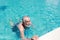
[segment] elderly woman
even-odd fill
[[[21,39],[24,40],[37,40],[39,38],[36,36],[34,36],[30,39],[29,38],[25,38],[24,31],[24,29],[25,31],[28,26],[28,29],[31,24],[30,18],[27,16],[25,16],[22,18],[22,22],[17,25],[18,28],[20,32]],[[10,21],[11,26],[14,26],[14,23]]]

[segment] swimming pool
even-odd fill
[[[19,40],[19,39],[13,31],[12,33],[11,27],[9,23],[9,19],[11,18],[12,19],[14,23],[18,22],[19,17],[21,20],[23,16],[28,15],[30,17],[34,27],[35,28],[31,30],[34,30],[34,35],[42,36],[43,35],[53,30],[58,27],[60,27],[60,0],[0,0],[0,40]],[[31,34],[30,33],[30,35],[31,35]],[[29,35],[29,37],[30,37],[30,36]]]

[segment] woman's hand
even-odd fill
[[[32,40],[37,40],[38,38],[38,36],[34,36],[33,35]]]

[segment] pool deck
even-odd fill
[[[56,29],[40,37],[39,38],[38,40],[60,40],[60,27]]]

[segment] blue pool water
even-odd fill
[[[0,40],[19,40],[19,36],[18,38],[19,34],[17,31],[17,33],[13,32],[9,23],[9,19],[12,19],[14,23],[18,22],[18,18],[19,19],[21,20],[23,16],[28,15],[31,19],[32,23],[34,27],[30,29],[32,30],[34,31],[31,31],[29,30],[26,34],[25,33],[26,37],[31,38],[32,36],[32,35],[36,35],[41,36],[57,28],[58,27],[60,27],[60,0],[0,0]],[[31,32],[35,33],[33,34]],[[17,37],[17,35],[18,35],[18,36]],[[30,33],[29,33],[29,32],[30,32]]]

